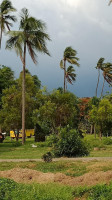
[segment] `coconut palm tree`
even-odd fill
[[[67,89],[67,82],[70,82],[68,83],[73,84],[73,81],[77,80],[76,79],[76,74],[73,72],[75,72],[75,68],[74,70],[73,66],[69,66],[66,71],[66,91]]]
[[[35,65],[37,62],[37,58],[36,60],[37,55],[36,52],[39,52],[44,53],[48,55],[50,55],[48,50],[46,46],[46,40],[50,40],[49,35],[45,32],[46,30],[46,25],[40,20],[38,20],[33,17],[29,16],[29,13],[27,9],[25,8],[24,7],[21,11],[21,15],[20,26],[19,31],[10,31],[8,32],[9,36],[9,40],[7,40],[6,47],[6,48],[11,49],[15,49],[16,53],[20,56],[23,66],[23,75],[22,94],[22,144],[24,144],[25,140],[25,75],[26,61],[26,57],[27,49]]]
[[[3,0],[1,4],[0,5],[0,49],[1,47],[2,35],[6,30],[7,28],[10,32],[10,27],[12,27],[12,23],[10,22],[14,22],[16,21],[16,17],[12,15],[10,15],[11,12],[15,12],[16,10],[12,5],[11,1],[7,0]]]
[[[101,70],[103,71],[103,77],[104,79],[101,93],[101,98],[103,94],[103,92],[105,81],[107,81],[107,82],[111,87],[112,85],[112,63],[105,63],[105,64]]]
[[[112,0],[110,0],[109,2],[109,6],[112,2]]]
[[[100,58],[97,63],[96,69],[98,69],[98,79],[96,89],[96,98],[97,96],[97,92],[99,83],[100,75],[100,70],[103,68],[104,64],[104,58]]]
[[[65,94],[66,84],[66,62],[67,62],[71,64],[75,64],[73,65],[79,66],[79,63],[77,62],[79,59],[80,58],[76,57],[77,51],[75,50],[71,47],[67,47],[64,52],[63,58],[60,62],[60,66],[64,71],[64,92]]]

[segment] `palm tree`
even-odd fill
[[[97,92],[99,83],[100,75],[100,71],[103,67],[104,63],[102,62],[104,62],[104,58],[100,58],[97,63],[96,69],[98,69],[98,79],[96,89],[96,98],[97,96]]]
[[[12,12],[15,12],[16,10],[12,5],[11,1],[7,0],[3,0],[0,6],[0,47],[1,49],[2,34],[2,33],[6,31],[6,27],[10,32],[10,26],[11,28],[12,24],[11,22],[15,22],[16,21],[16,17],[9,14]]]
[[[76,57],[77,51],[75,50],[71,47],[67,47],[64,52],[63,58],[60,62],[60,66],[64,71],[64,92],[65,94],[66,84],[66,62],[73,64],[77,66],[79,66],[79,63],[77,62],[79,59],[80,58]]]
[[[104,79],[101,93],[101,98],[103,94],[103,92],[105,81],[107,81],[107,82],[111,87],[112,85],[112,63],[105,63],[105,64],[102,69],[103,73],[103,77]]]
[[[46,40],[50,40],[49,35],[45,32],[46,30],[46,25],[40,20],[35,19],[34,17],[30,17],[27,9],[25,8],[24,7],[21,11],[21,15],[20,26],[19,31],[11,31],[8,33],[10,38],[9,39],[6,44],[6,48],[11,49],[15,49],[16,53],[20,56],[23,66],[23,73],[22,96],[22,144],[24,144],[25,140],[25,77],[26,59],[26,53],[27,49],[32,59],[35,64],[37,63],[36,57],[37,57],[36,51],[38,52],[44,53],[48,55],[50,55],[48,50],[46,46]]]
[[[109,2],[109,6],[112,2],[112,0],[110,0]]]
[[[74,70],[73,66],[69,66],[66,71],[66,91],[67,89],[67,82],[70,82],[68,83],[73,84],[73,81],[77,80],[76,79],[76,74],[73,72],[75,72],[75,68]]]

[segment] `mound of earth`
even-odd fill
[[[34,170],[29,169],[17,168],[13,168],[13,169],[6,171],[0,171],[0,177],[8,178],[12,179],[17,182],[20,183],[34,183],[32,182],[39,183],[50,183],[54,182],[59,183],[66,185],[75,186],[85,186],[83,185],[91,186],[95,185],[99,183],[110,183],[108,182],[112,181],[112,171],[102,172],[104,171],[96,172],[90,172],[78,177],[73,177],[67,176],[61,173],[55,173],[57,174],[51,173],[45,173]]]

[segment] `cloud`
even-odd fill
[[[80,59],[80,68],[77,72],[77,80],[74,86],[69,87],[71,91],[77,91],[76,93],[80,96],[85,93],[87,96],[94,94],[94,89],[93,85],[95,85],[97,78],[97,73],[95,67],[97,62],[100,57],[104,57],[107,61],[111,61],[112,55],[112,38],[112,6],[108,7],[108,0],[46,0],[12,0],[13,5],[17,8],[19,12],[21,8],[25,7],[29,9],[31,15],[46,22],[48,28],[48,32],[51,37],[52,42],[48,43],[48,48],[51,53],[52,57],[43,56],[39,54],[38,64],[37,68],[33,65],[31,60],[28,56],[27,62],[30,70],[34,73],[38,74],[44,84],[48,85],[49,89],[52,84],[56,88],[61,84],[60,86],[63,86],[63,74],[60,70],[59,63],[63,55],[63,51],[67,46],[71,46],[78,51],[78,56]],[[13,59],[5,61],[5,62],[10,63],[10,67],[15,65],[19,68],[16,56],[14,54]],[[1,57],[1,61],[4,62],[5,53],[3,53]],[[50,71],[51,73],[52,79],[49,78]],[[8,57],[6,58],[10,58],[10,52]],[[55,80],[61,80],[58,82]]]

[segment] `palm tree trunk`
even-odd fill
[[[64,60],[64,94],[66,90],[66,60]]]
[[[22,87],[22,144],[26,143],[25,142],[25,72],[26,58],[26,41],[24,44],[24,50],[23,65],[23,72]]]
[[[1,46],[2,36],[2,28],[1,26],[0,35],[0,48],[1,50]]]
[[[105,82],[105,78],[103,81],[102,91],[101,92],[101,98],[103,95],[103,91]]]
[[[97,96],[97,92],[99,83],[100,73],[100,69],[98,69],[98,78],[96,90],[96,98]]]

